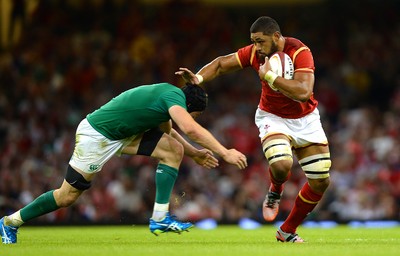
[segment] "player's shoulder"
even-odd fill
[[[255,50],[254,44],[250,44],[250,45],[243,46],[237,50],[236,54],[243,55],[251,55]]]
[[[162,99],[169,100],[179,98],[179,99],[184,98],[184,94],[181,88],[177,86],[167,82],[158,84],[156,85],[159,87],[161,88],[158,91],[160,95],[159,99],[160,98],[164,98]]]
[[[254,45],[255,44],[251,44],[243,46],[238,50],[244,50],[251,51],[253,49]]]
[[[171,87],[169,88],[175,87],[176,87],[176,86],[170,83],[166,82],[162,82],[160,83],[156,83],[148,85],[149,86],[157,87],[162,88],[166,88]]]
[[[293,37],[284,37],[285,39],[285,46],[296,47],[302,47],[306,46],[301,40]]]
[[[160,92],[158,93],[176,92],[181,93],[182,90],[179,87],[167,82],[163,82],[161,83],[157,83],[149,85],[148,86],[148,87],[152,87],[154,90]]]
[[[295,60],[299,53],[303,52],[307,52],[307,54],[306,55],[300,54],[304,56],[309,56],[305,58],[312,58],[312,54],[311,51],[308,46],[303,43],[303,42],[296,38],[290,37],[285,37],[285,44],[283,52],[284,52],[290,56],[292,60]]]
[[[242,68],[253,64],[254,61],[257,61],[256,55],[257,57],[256,49],[254,46],[254,44],[250,44],[239,49],[235,54],[236,57],[239,63]]]

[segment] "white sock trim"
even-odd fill
[[[169,203],[165,204],[161,204],[155,203],[153,212],[152,217],[153,220],[160,221],[165,218],[165,217],[169,210]]]
[[[163,204],[155,203],[154,206],[154,211],[161,211],[168,212],[169,210],[169,203]]]
[[[9,225],[12,226],[17,227],[21,226],[24,222],[22,220],[20,213],[20,211],[18,211],[14,213],[6,217],[5,217],[4,221],[5,225]]]

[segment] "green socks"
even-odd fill
[[[155,184],[156,182],[156,195],[155,202],[159,204],[165,204],[169,203],[170,198],[175,182],[176,179],[178,175],[178,170],[169,166],[163,164],[159,164],[156,171]]]
[[[163,164],[159,164],[156,171],[155,181],[156,185],[156,193],[155,204],[166,204],[167,208],[169,203],[170,198],[176,179],[178,175],[178,170],[172,167]],[[53,190],[45,193],[36,198],[34,201],[27,205],[18,212],[22,221],[25,222],[48,213],[52,212],[60,208],[56,203],[53,193]]]
[[[45,193],[36,198],[34,201],[27,205],[23,208],[20,211],[21,218],[23,222],[26,222],[32,219],[53,211],[54,211],[60,208],[56,203],[53,193],[54,192],[53,190]]]

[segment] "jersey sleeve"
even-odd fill
[[[311,51],[307,48],[303,48],[305,49],[301,49],[297,54],[293,56],[294,58],[294,68],[295,68],[294,72],[302,72],[313,73],[315,69],[313,57]]]
[[[240,65],[243,69],[245,67],[251,66],[252,63],[255,57],[255,48],[252,46],[254,45],[249,45],[239,49],[236,53],[236,56]]]
[[[178,105],[184,108],[185,109],[187,109],[186,104],[186,99],[183,92],[179,89],[175,90],[174,90],[166,92],[162,95],[162,103],[163,107],[168,113],[168,109],[173,106]]]

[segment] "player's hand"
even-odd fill
[[[180,75],[185,81],[185,82],[198,85],[200,84],[200,82],[194,73],[190,70],[186,68],[180,68],[178,69],[180,70],[175,72],[176,75]]]
[[[211,169],[216,167],[219,165],[218,161],[213,155],[212,151],[211,151],[207,149],[201,149],[196,152],[196,153],[192,158],[196,163],[208,169]]]
[[[280,91],[275,86],[266,80],[266,76],[267,72],[271,70],[271,66],[269,62],[269,58],[267,57],[265,57],[265,61],[264,64],[260,65],[258,72],[260,79],[267,82],[270,87],[273,91]]]
[[[235,149],[229,149],[227,154],[224,156],[223,157],[224,160],[229,163],[235,165],[240,169],[243,169],[247,167],[247,159],[245,155]]]
[[[260,65],[258,72],[259,76],[261,80],[264,80],[265,75],[270,69],[271,71],[271,67],[269,62],[269,58],[267,57],[265,57],[265,60],[264,64]]]

